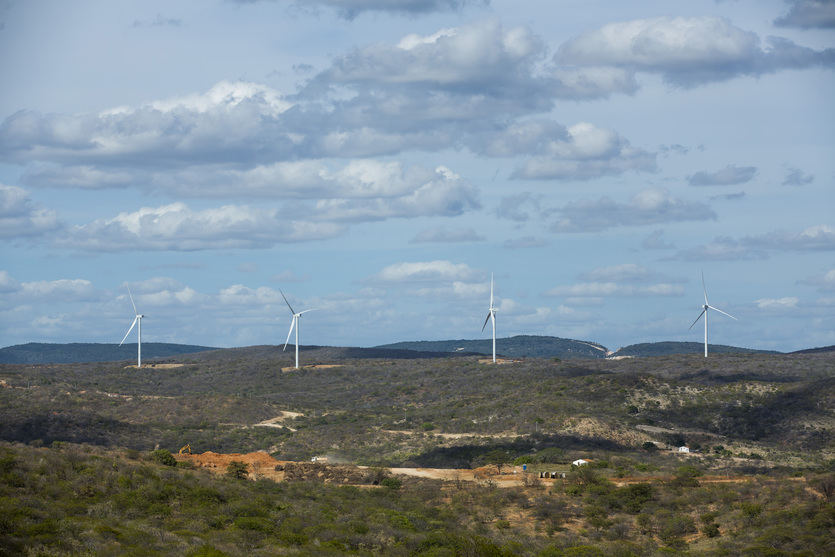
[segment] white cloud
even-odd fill
[[[15,279],[6,271],[2,270],[0,273],[0,292],[6,293],[17,292],[20,288],[20,283]]]
[[[60,279],[49,281],[37,281],[20,283],[20,288],[18,292],[24,299],[31,300],[49,300],[72,301],[85,300],[93,298],[95,293],[92,283],[85,279]]]
[[[655,155],[639,148],[632,147],[628,141],[612,130],[601,128],[589,123],[582,122],[567,128],[564,137],[541,137],[538,143],[537,154],[514,171],[513,176],[518,178],[535,179],[590,179],[608,175],[620,174],[629,170],[642,171],[652,171],[656,169]]]
[[[331,223],[286,220],[279,217],[276,210],[262,209],[231,205],[195,212],[181,202],[159,207],[144,207],[132,213],[121,213],[112,219],[100,219],[88,224],[73,227],[60,244],[80,249],[102,251],[129,250],[166,250],[181,251],[235,248],[264,248],[280,243],[307,241],[332,237],[344,231],[341,226]]]
[[[748,182],[757,174],[757,167],[738,167],[734,165],[729,165],[724,168],[714,172],[699,171],[688,177],[688,183],[692,186],[721,186],[734,185]]]
[[[835,3],[831,0],[789,0],[791,6],[789,11],[783,16],[774,21],[774,25],[785,27],[797,27],[806,29],[811,28],[835,28]]]
[[[755,33],[742,30],[723,18],[706,16],[702,17],[662,17],[609,24],[565,42],[559,49],[556,59],[559,63],[586,66],[610,66],[640,71],[661,73],[666,81],[681,86],[695,86],[703,83],[728,79],[742,75],[759,75],[789,68],[802,68],[817,65],[831,65],[829,51],[817,51],[796,45],[786,39],[770,37],[768,49],[761,48],[759,38]]]
[[[60,225],[54,211],[38,207],[29,197],[27,191],[19,187],[0,184],[0,238],[16,238],[37,236],[58,229]]]
[[[481,275],[464,263],[457,264],[446,260],[436,260],[425,262],[405,262],[393,264],[386,267],[376,275],[377,279],[386,282],[431,281],[469,281]]]
[[[488,94],[508,94],[499,88],[508,85],[518,91],[531,82],[531,65],[544,51],[543,42],[526,28],[519,27],[506,30],[496,21],[486,21],[453,29],[445,29],[427,36],[408,35],[396,46],[377,45],[363,48],[335,60],[331,68],[318,78],[331,83],[371,83],[403,84],[430,83],[436,86],[447,87],[464,84],[470,87],[480,83]],[[518,79],[520,83],[512,85]]]
[[[823,224],[809,227],[798,233],[793,233],[782,231],[773,232],[757,236],[751,236],[743,238],[742,242],[746,245],[762,249],[796,251],[830,251],[835,250],[835,227]]]
[[[710,207],[702,203],[673,198],[666,189],[646,189],[633,196],[628,203],[617,202],[607,197],[592,201],[573,202],[565,205],[559,210],[560,216],[551,229],[555,232],[592,232],[620,226],[636,226],[669,222],[712,220],[717,217]]]
[[[797,307],[799,300],[797,297],[784,297],[778,299],[764,298],[754,301],[759,309],[775,310],[793,309]]]

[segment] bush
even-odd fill
[[[246,463],[239,461],[232,461],[227,465],[226,475],[232,478],[237,479],[246,479],[248,476],[248,471],[249,467]]]
[[[399,478],[393,477],[386,477],[380,481],[380,485],[392,490],[399,490],[402,486],[402,482]]]
[[[173,455],[167,450],[163,449],[157,449],[152,452],[151,455],[152,460],[160,464],[167,466],[177,466],[177,462]]]

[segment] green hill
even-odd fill
[[[545,358],[549,357],[570,358],[602,358],[606,356],[608,350],[598,343],[547,336],[521,335],[512,337],[496,339],[496,353],[508,357],[538,357]],[[456,353],[461,352],[468,352],[484,354],[492,354],[492,339],[462,340],[426,341],[401,342],[374,347],[377,348]]]
[[[63,344],[41,343],[29,343],[11,346],[0,349],[0,363],[11,364],[33,364],[94,362],[130,360],[135,360],[137,355],[137,347],[135,343],[122,345],[97,343],[73,343]],[[216,349],[211,347],[202,346],[152,342],[142,344],[143,359],[161,358]]]
[[[614,356],[633,356],[638,357],[659,356],[679,354],[703,354],[705,344],[696,342],[682,342],[664,341],[666,342],[642,343],[630,345],[619,349],[612,354]],[[709,344],[709,354],[733,354],[758,353],[779,354],[775,351],[761,350],[722,345]]]

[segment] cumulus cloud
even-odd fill
[[[220,82],[206,93],[159,101],[136,107],[118,107],[97,113],[73,115],[40,114],[32,111],[20,111],[6,118],[0,125],[0,152],[6,160],[41,160],[78,165],[111,165],[150,164],[179,165],[197,162],[239,162],[281,158],[281,153],[292,153],[296,138],[280,121],[280,115],[292,106],[278,92],[264,85],[244,82]]]
[[[814,175],[805,173],[801,169],[792,167],[788,169],[788,171],[782,183],[785,186],[801,186],[806,185],[814,181]]]
[[[435,260],[426,262],[403,262],[390,265],[386,267],[377,274],[375,278],[383,282],[439,281],[454,281],[465,282],[478,278],[482,275],[464,263],[457,264],[446,260]]]
[[[769,37],[767,49],[761,46],[759,37],[753,32],[742,30],[723,18],[707,17],[663,17],[608,24],[599,29],[587,32],[562,44],[555,58],[559,63],[594,67],[607,66],[660,74],[669,83],[680,86],[690,87],[744,75],[756,76],[784,69],[795,69],[816,66],[832,66],[834,57],[832,49],[818,51],[797,45],[785,38]]]
[[[714,172],[700,171],[688,177],[688,183],[692,186],[721,186],[734,185],[748,182],[757,174],[757,167],[738,167],[734,165],[729,165],[724,168]]]
[[[411,241],[411,243],[445,243],[474,242],[485,241],[484,237],[480,235],[472,228],[460,228],[437,227],[420,231]]]
[[[835,227],[828,225],[816,225],[805,229],[798,233],[778,231],[756,236],[745,237],[742,241],[745,245],[762,249],[792,251],[830,251],[835,250]]]
[[[457,216],[468,210],[480,207],[475,188],[465,181],[457,174],[445,167],[438,167],[430,179],[403,195],[388,197],[341,199],[334,198],[318,200],[313,206],[313,213],[318,219],[342,222],[362,222],[392,218],[409,218],[421,216]]]
[[[775,19],[774,24],[783,27],[797,27],[806,29],[811,28],[835,28],[835,1],[831,0],[789,0],[790,8],[788,12],[779,18]]]
[[[819,291],[823,292],[828,291],[835,291],[835,269],[830,269],[821,275],[817,275],[801,281],[806,284],[817,286]],[[0,278],[0,291],[2,291],[2,281]]]
[[[496,20],[455,28],[443,29],[428,36],[408,35],[396,45],[376,45],[358,49],[335,60],[330,68],[317,77],[319,84],[357,83],[374,84],[429,84],[441,88],[483,86],[485,94],[503,96],[522,91],[532,83],[532,64],[543,55],[544,43],[527,28],[519,27],[505,30]]]
[[[282,219],[275,210],[230,205],[196,212],[181,202],[159,207],[144,207],[132,213],[122,213],[110,219],[99,219],[88,224],[72,227],[59,243],[79,249],[102,251],[133,250],[166,250],[183,251],[236,248],[264,248],[280,243],[308,241],[332,237],[344,232],[342,227],[332,223]]]
[[[764,259],[768,258],[770,252],[779,251],[811,252],[835,250],[835,228],[828,225],[818,225],[807,228],[800,232],[776,231],[764,234],[748,236],[738,239],[726,236],[717,237],[710,243],[679,251],[673,258],[688,260],[741,260]]]
[[[38,207],[29,197],[28,192],[22,188],[0,184],[0,238],[17,238],[38,236],[57,229],[61,226],[54,211]]]
[[[710,260],[719,261],[745,260],[764,259],[768,257],[767,253],[761,249],[754,249],[733,238],[725,236],[714,238],[712,242],[699,246],[682,250],[677,253],[674,258],[678,259],[694,261]]]
[[[624,138],[612,130],[601,128],[589,123],[581,122],[566,129],[562,137],[542,137],[539,141],[539,148],[535,150],[536,156],[530,158],[511,175],[516,178],[537,179],[591,179],[609,175],[621,174],[629,170],[642,171],[654,171],[656,167],[656,158],[654,154],[633,146]]]
[[[559,210],[560,216],[550,229],[555,232],[594,232],[622,226],[637,226],[673,222],[716,219],[716,215],[710,207],[702,203],[673,198],[666,189],[645,189],[625,203],[618,202],[606,197],[591,201],[570,202]]]

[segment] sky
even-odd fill
[[[702,309],[704,280],[710,304],[738,318],[710,315],[711,343],[787,351],[835,343],[835,0],[531,0],[236,0],[126,1],[0,0],[0,347],[29,342],[119,342],[134,319],[128,287],[143,318],[143,340],[225,347],[285,343],[291,319],[282,291],[296,311],[315,308],[301,318],[301,344],[371,346],[398,341],[489,338],[482,330],[494,276],[498,336],[547,335],[599,342],[612,350],[643,341],[702,341],[702,323],[689,328]]]

